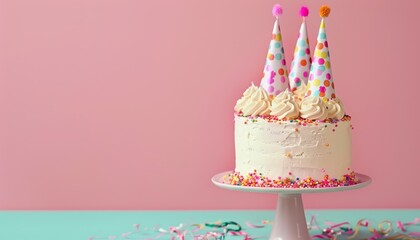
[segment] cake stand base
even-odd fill
[[[271,232],[270,239],[274,239],[283,240],[289,239],[310,240],[311,238],[308,231],[305,216],[301,194],[278,194],[277,208],[275,214],[273,227]]]
[[[226,178],[232,171],[220,173],[212,177],[212,182],[217,186],[225,189],[249,192],[272,193],[278,194],[277,206],[271,233],[269,240],[310,240],[311,238],[308,231],[304,210],[302,198],[302,193],[312,193],[335,192],[359,189],[364,187],[370,184],[372,180],[370,177],[362,174],[356,173],[356,177],[360,180],[360,183],[350,186],[323,188],[305,188],[301,189],[287,188],[274,188],[254,187],[238,186],[227,183]]]

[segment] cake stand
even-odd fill
[[[212,182],[217,186],[226,189],[248,192],[269,193],[274,193],[278,195],[277,207],[272,229],[269,240],[310,240],[311,238],[308,230],[303,206],[302,197],[302,193],[315,193],[336,192],[359,189],[364,187],[370,184],[372,180],[369,176],[357,173],[356,176],[361,182],[355,185],[338,187],[320,188],[305,188],[301,189],[287,188],[275,188],[253,187],[240,186],[232,185],[226,182],[225,177],[233,171],[227,171],[216,175],[212,178]]]

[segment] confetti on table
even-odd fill
[[[248,221],[242,225],[233,221],[216,222],[210,223],[178,224],[168,228],[156,227],[152,229],[142,228],[140,224],[134,224],[134,230],[117,235],[112,235],[104,237],[98,236],[89,237],[88,240],[92,240],[107,239],[111,240],[116,239],[136,239],[149,240],[160,239],[183,240],[191,239],[194,240],[216,240],[241,239],[245,240],[260,239],[268,239],[268,235],[255,236],[249,233],[249,230],[256,229],[271,228],[272,221],[267,220],[263,220],[256,223]],[[412,221],[407,222],[384,220],[376,223],[367,219],[363,218],[352,225],[349,220],[338,223],[326,222],[321,226],[313,215],[308,223],[308,230],[315,234],[312,235],[312,239],[328,239],[332,240],[343,239],[365,239],[369,240],[384,239],[395,240],[399,239],[404,240],[411,240],[420,239],[420,231],[412,231],[411,229],[417,228],[419,230],[420,222],[420,218],[416,218]],[[271,229],[267,229],[268,234]]]

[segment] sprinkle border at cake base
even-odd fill
[[[340,178],[330,178],[328,174],[324,175],[323,179],[314,179],[310,177],[307,177],[303,179],[290,177],[283,178],[279,177],[275,179],[271,179],[258,172],[255,169],[254,172],[244,175],[238,172],[233,172],[224,177],[228,184],[239,186],[250,187],[278,188],[290,188],[294,189],[321,188],[342,187],[355,185],[361,182],[356,176],[356,172],[352,171],[344,175]]]

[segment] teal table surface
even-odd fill
[[[12,240],[16,239],[23,240],[47,240],[51,239],[68,240],[75,240],[80,239],[87,240],[92,237],[96,239],[122,239],[121,234],[135,230],[134,224],[140,224],[139,230],[145,234],[132,235],[132,239],[142,239],[151,238],[158,235],[156,227],[167,229],[171,226],[176,226],[180,224],[208,223],[219,221],[234,221],[240,224],[247,233],[256,236],[263,236],[259,239],[267,239],[271,229],[271,225],[267,224],[262,228],[253,228],[245,223],[249,222],[260,225],[264,220],[273,221],[274,211],[240,211],[233,211],[0,211],[0,240]],[[372,226],[377,226],[382,220],[390,220],[395,230],[399,230],[396,226],[396,221],[411,222],[420,217],[420,210],[415,210],[306,210],[306,216],[309,222],[311,216],[315,216],[320,226],[326,226],[324,222],[332,222],[336,223],[348,221],[353,225],[362,218],[366,218]],[[420,232],[420,226],[416,225],[407,227],[409,231]],[[243,239],[243,237],[230,236],[225,239]],[[311,234],[320,233],[320,229],[312,229]],[[164,235],[158,239],[170,239],[169,235]]]

